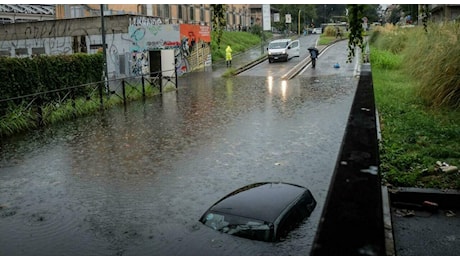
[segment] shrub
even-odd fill
[[[371,58],[372,66],[380,66],[380,68],[389,69],[403,68],[417,83],[416,94],[427,104],[434,107],[440,107],[444,106],[456,109],[460,109],[460,76],[460,46],[459,42],[460,28],[460,23],[442,23],[440,24],[428,24],[428,32],[425,32],[424,28],[420,26],[411,28],[401,28],[394,26],[377,27],[370,38],[370,42],[374,48],[371,49]],[[384,52],[389,52],[393,54],[401,54],[402,62],[398,57]],[[394,62],[390,59],[396,59]]]

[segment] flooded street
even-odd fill
[[[286,82],[259,76],[241,76],[233,78],[214,77],[208,72],[196,72],[179,79],[179,89],[156,97],[111,109],[103,114],[86,117],[1,141],[0,162],[0,255],[308,255],[311,247],[324,204],[358,80],[349,73],[314,76],[308,74]],[[318,204],[310,217],[284,240],[278,243],[260,242],[218,233],[202,225],[198,220],[208,207],[227,194],[247,184],[267,181],[278,181],[298,184],[310,189]]]

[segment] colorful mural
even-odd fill
[[[209,43],[211,40],[210,27],[206,26],[183,24],[178,25],[168,24],[161,25],[153,23],[148,23],[140,24],[136,23],[129,26],[130,53],[132,53],[131,72],[135,75],[145,74],[146,68],[148,68],[148,51],[167,49],[175,49],[176,69],[178,76],[191,71],[190,63],[187,59],[191,52],[193,47],[196,43],[203,42]]]

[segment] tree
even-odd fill
[[[379,14],[378,16],[379,5],[377,4],[365,4],[364,3],[362,13],[363,11],[363,16],[367,17],[369,22],[374,22],[379,21]]]
[[[213,13],[212,18],[212,28],[215,33],[217,33],[217,44],[219,50],[220,48],[220,44],[223,31],[223,28],[225,28],[227,24],[226,23],[225,15],[227,8],[228,7],[224,4],[211,4],[212,9]]]
[[[348,5],[342,4],[324,4],[320,5],[315,5],[316,7],[316,12],[318,15],[319,19],[317,23],[318,25],[322,23],[329,23],[339,19],[336,18],[341,17],[342,17],[346,15],[346,6]]]
[[[396,7],[392,9],[389,18],[389,22],[393,24],[397,24],[400,20],[401,16],[401,8],[398,6],[396,6]]]
[[[418,10],[418,4],[400,4],[399,6],[406,16],[409,15],[411,16],[413,22],[413,19],[417,19],[418,15],[419,15]]]
[[[299,20],[299,10],[300,12],[300,24],[309,24],[312,20],[316,20],[317,16],[316,12],[315,5],[304,5],[282,4],[273,4],[272,7],[277,10],[280,14],[280,22],[273,23],[273,27],[278,28],[276,29],[282,30],[286,29],[285,18],[285,14],[291,14],[291,18],[293,23],[297,24]]]

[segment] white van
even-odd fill
[[[270,42],[267,49],[268,51],[268,57],[269,63],[280,60],[288,61],[290,58],[295,57],[299,57],[300,55],[300,44],[299,40],[283,39],[279,39]]]

